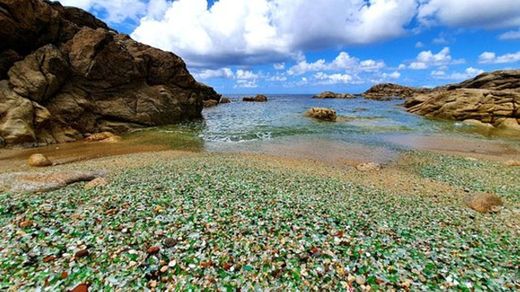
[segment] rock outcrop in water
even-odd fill
[[[257,95],[254,97],[244,97],[243,100],[245,102],[267,102],[268,100],[268,98],[264,95]]]
[[[332,109],[326,108],[315,107],[310,109],[304,114],[307,116],[318,120],[327,121],[333,122],[336,121],[337,117],[336,111]]]
[[[406,98],[411,97],[419,93],[426,93],[431,91],[430,89],[409,87],[391,83],[384,83],[382,84],[378,84],[372,87],[362,94],[364,98],[376,100],[388,100],[398,98]]]
[[[409,112],[425,116],[430,117],[467,121],[473,124],[481,123],[484,125],[492,125],[496,127],[520,132],[520,70],[508,70],[481,74],[474,78],[461,83],[435,89],[429,93],[419,94],[409,98],[405,101],[405,106]]]
[[[219,100],[220,96],[211,88],[197,82],[190,74],[181,58],[171,53],[162,51],[137,42],[126,36],[109,29],[104,23],[85,11],[76,8],[64,7],[57,3],[40,0],[0,0],[0,144],[14,144],[37,145],[66,142],[82,139],[85,134],[106,131],[119,133],[134,128],[175,123],[181,120],[201,117],[203,100]]]
[[[330,91],[326,91],[314,96],[313,97],[313,98],[320,99],[350,99],[355,98],[355,96],[351,94],[345,93],[335,93]]]

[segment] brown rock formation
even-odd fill
[[[38,167],[45,167],[50,166],[53,164],[47,157],[42,154],[32,154],[28,159],[27,163],[29,166]]]
[[[334,122],[337,118],[336,111],[332,109],[326,108],[315,107],[310,109],[304,114],[307,116],[316,119],[324,121],[330,121]]]
[[[368,99],[381,100],[388,100],[398,98],[406,98],[411,97],[418,93],[426,93],[431,91],[430,89],[422,88],[418,88],[408,87],[390,83],[384,83],[382,84],[378,84],[374,86],[369,89],[363,94],[363,98],[364,97]]]
[[[101,21],[84,11],[41,0],[0,0],[0,143],[13,144],[38,145],[74,141],[83,138],[84,134],[106,131],[120,133],[133,128],[169,124],[186,119],[200,118],[204,99],[220,100],[220,96],[211,88],[199,83],[190,75],[183,60],[176,55],[138,43],[127,36],[112,31]]]
[[[254,97],[245,97],[244,96],[243,101],[248,102],[267,102],[268,100],[268,98],[264,95],[257,95]]]
[[[482,74],[470,80],[457,84],[435,89],[429,93],[419,94],[409,98],[405,101],[405,106],[409,112],[415,113],[424,116],[464,121],[469,119],[468,123],[476,124],[478,122],[490,124],[498,128],[517,131],[520,133],[520,70],[512,70],[508,71],[500,71]]]
[[[355,98],[355,96],[351,94],[345,93],[346,94],[339,93],[335,93],[330,91],[326,91],[314,96],[313,97],[313,98],[320,99],[350,99]]]
[[[231,103],[231,100],[230,99],[226,97],[223,97],[221,98],[219,103],[222,104]]]
[[[473,88],[495,90],[504,90],[508,89],[513,90],[520,90],[520,70],[500,70],[481,74],[472,79],[453,85],[449,86],[449,89],[466,88]]]

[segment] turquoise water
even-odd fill
[[[204,111],[205,123],[201,134],[206,142],[240,142],[254,140],[267,140],[290,136],[319,136],[326,139],[343,140],[348,142],[357,141],[377,141],[377,134],[404,133],[415,131],[419,131],[424,133],[440,131],[447,126],[446,123],[429,121],[417,116],[406,113],[399,106],[403,101],[390,101],[380,102],[367,100],[360,98],[350,100],[314,99],[309,95],[271,95],[268,103],[244,103],[235,98],[234,103],[221,105]],[[304,112],[312,107],[326,107],[335,109],[340,118],[338,122],[333,123],[314,120],[304,116]]]
[[[458,122],[427,119],[423,117],[408,113],[401,107],[403,100],[375,101],[361,98],[351,99],[313,99],[311,95],[270,95],[268,102],[262,103],[241,102],[241,95],[231,96],[232,102],[203,110],[204,120],[163,128],[164,133],[191,133],[197,136],[208,150],[231,149],[244,147],[244,145],[254,145],[260,142],[264,143],[306,139],[344,143],[353,143],[394,148],[411,148],[395,142],[395,138],[402,135],[413,136],[426,136],[445,135],[449,137],[465,139],[473,139],[517,144],[518,140],[514,138],[480,132],[476,129]],[[319,121],[308,118],[304,114],[310,107],[326,107],[335,109],[339,117],[339,121],[334,123]]]
[[[231,96],[233,103],[220,105],[216,107],[204,110],[204,122],[195,126],[200,132],[199,134],[209,148],[223,143],[233,144],[251,141],[275,140],[280,138],[297,136],[312,137],[348,142],[356,142],[376,144],[386,144],[387,136],[404,134],[425,135],[444,134],[470,138],[500,140],[509,141],[515,138],[495,136],[489,133],[485,134],[470,126],[465,125],[459,122],[435,120],[429,119],[406,112],[402,107],[403,100],[375,101],[361,98],[351,99],[313,99],[311,95],[270,95],[268,103],[253,103],[241,102],[241,96]],[[304,114],[310,107],[326,107],[334,109],[342,119],[335,123],[318,121],[308,118]]]

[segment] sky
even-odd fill
[[[376,83],[389,82],[411,86],[428,87],[458,82],[475,76],[485,71],[520,68],[520,0],[277,0],[61,0],[62,5],[79,7],[89,11],[120,32],[128,34],[137,41],[175,53],[184,59],[190,71],[197,80],[214,87],[218,92],[226,94],[251,93],[315,93],[327,90],[339,92],[360,93]]]

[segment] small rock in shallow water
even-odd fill
[[[473,195],[466,197],[465,201],[468,206],[472,209],[477,211],[481,213],[496,212],[500,210],[503,205],[502,199],[495,194],[485,193],[478,193]]]
[[[100,132],[102,133],[97,133],[89,135],[84,141],[93,142],[112,143],[116,143],[121,141],[122,139],[121,137],[110,132]]]
[[[45,155],[41,154],[34,154],[30,156],[28,160],[28,164],[29,166],[38,167],[45,167],[50,166],[53,164],[52,163]]]
[[[316,119],[326,121],[336,121],[337,118],[336,111],[332,109],[327,108],[323,108],[315,107],[310,109],[306,112],[306,116]]]
[[[362,163],[357,165],[356,168],[359,171],[365,172],[372,171],[376,171],[381,169],[381,165],[377,163],[371,162],[367,162],[369,163]]]

